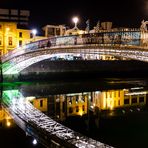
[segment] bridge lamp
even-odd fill
[[[72,19],[75,25],[75,28],[77,28],[77,24],[79,20],[78,17],[75,17]]]
[[[34,41],[37,33],[37,30],[35,29],[32,30],[33,37]]]

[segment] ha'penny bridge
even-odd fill
[[[34,137],[48,147],[48,142],[50,141],[54,141],[59,145],[64,147],[77,148],[75,147],[84,148],[110,148],[112,147],[105,144],[87,137],[66,127],[55,121],[40,111],[33,107],[33,105],[17,90],[5,90],[7,91],[3,91],[3,104],[7,109],[14,119],[19,126],[30,135]]]
[[[23,70],[31,65],[47,59],[50,59],[57,56],[64,55],[73,56],[78,55],[82,57],[83,59],[88,60],[86,55],[94,55],[94,59],[95,59],[95,55],[109,55],[121,58],[125,58],[137,60],[145,62],[148,62],[148,32],[146,31],[142,31],[139,29],[124,29],[116,31],[108,32],[90,33],[92,34],[75,35],[67,36],[53,37],[43,40],[37,41],[15,49],[7,54],[2,56],[2,71],[3,75],[7,75],[18,74]]]
[[[118,57],[132,59],[141,61],[148,62],[148,32],[146,31],[136,29],[126,30],[121,30],[109,32],[102,32],[90,34],[79,35],[75,35],[59,37],[53,37],[43,40],[37,41],[15,49],[2,57],[2,75],[8,75],[19,74],[21,71],[35,63],[57,56],[62,55],[67,55],[74,56],[79,54],[79,56],[83,57],[87,60],[86,55],[110,55]],[[5,91],[3,94],[3,105],[7,107],[10,113],[18,120],[22,120],[27,124],[21,124],[20,126],[31,135],[35,136],[34,132],[36,131],[41,135],[39,136],[35,137],[41,141],[47,141],[51,139],[55,141],[61,145],[65,147],[69,147],[94,148],[99,147],[97,148],[111,147],[107,145],[87,137],[68,128],[53,120],[38,110],[33,107],[30,102],[25,99],[20,92],[15,91]]]

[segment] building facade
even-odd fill
[[[1,9],[0,7],[0,21],[5,22],[17,22],[17,24],[26,25],[28,25],[29,18],[30,14],[30,11],[28,10],[11,9]]]
[[[23,46],[25,44],[30,42],[31,37],[30,35],[31,31],[26,29],[20,29],[17,27],[17,23],[15,22],[0,22],[0,54],[3,55],[7,53],[17,47]]]
[[[65,35],[66,27],[63,25],[47,25],[42,28],[43,29],[45,33],[45,37],[59,36],[61,36]]]

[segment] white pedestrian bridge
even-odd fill
[[[82,56],[87,55],[100,55],[98,54],[109,55],[125,58],[148,62],[148,47],[146,43],[148,43],[148,42],[147,38],[143,39],[142,34],[140,31],[136,30],[133,30],[129,31],[107,32],[92,34],[78,35],[66,36],[58,37],[54,37],[39,41],[33,42],[22,47],[20,47],[10,52],[2,57],[2,70],[4,75],[11,74],[16,74],[20,72],[24,69],[33,64],[41,61],[47,59],[63,54],[68,55],[76,55],[78,54]]]

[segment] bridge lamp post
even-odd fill
[[[35,41],[36,33],[37,35],[37,30],[35,29],[32,30],[33,37],[33,41]]]
[[[75,25],[74,29],[75,28],[77,28],[77,24],[79,20],[78,17],[75,17],[72,19]]]

